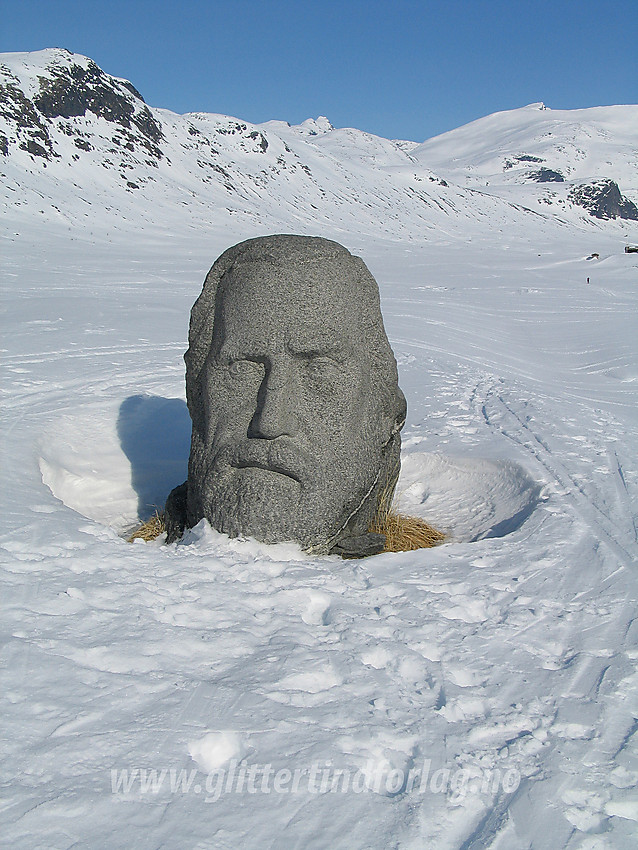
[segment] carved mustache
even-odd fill
[[[255,467],[285,475],[297,481],[304,486],[311,482],[316,464],[306,452],[285,438],[280,438],[276,440],[266,440],[252,439],[241,443],[236,447],[229,448],[224,459],[232,466],[240,469],[251,467]]]

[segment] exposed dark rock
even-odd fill
[[[15,124],[15,134],[20,148],[34,155],[49,159],[56,155],[46,126],[32,103],[25,95],[19,87],[19,81],[5,66],[1,66],[7,82],[0,84],[0,116]],[[9,148],[7,139],[6,155]]]
[[[222,167],[216,164],[212,163],[207,163],[208,166],[214,171],[220,174],[224,179],[224,185],[227,190],[231,192],[235,191],[235,187],[233,184],[231,174]]]
[[[33,139],[29,139],[28,141],[20,143],[19,147],[24,150],[33,155],[42,157],[47,159],[50,158],[48,150]]]
[[[614,219],[618,218],[638,221],[638,209],[634,203],[622,196],[618,186],[612,179],[602,179],[588,184],[581,185],[572,189],[568,197],[571,202],[582,207],[588,211],[591,216],[601,219]]]
[[[91,144],[86,140],[79,137],[74,138],[74,144],[80,149],[85,150],[83,151],[88,151],[92,150]]]
[[[86,68],[76,64],[69,67],[57,65],[50,66],[51,77],[39,77],[40,91],[34,98],[34,104],[41,114],[48,118],[85,116],[87,111],[97,116],[128,129],[133,125],[151,142],[155,143],[164,137],[161,128],[135,88],[108,76],[94,62],[90,61]]]
[[[215,133],[222,135],[234,135],[237,133],[242,133],[246,131],[248,125],[232,121],[225,126],[220,127],[216,128]]]
[[[145,105],[139,113],[133,117],[132,122],[149,138],[156,142],[163,138],[163,134],[160,125],[153,117],[148,107]]]
[[[544,161],[542,158],[526,154],[522,154],[515,156],[511,159],[506,159],[503,166],[503,170],[508,170],[517,165],[521,163],[540,163]]]
[[[126,80],[120,80],[119,83],[121,85],[131,92],[135,97],[145,103],[143,96],[139,92],[132,83]]]
[[[259,147],[262,152],[266,152],[268,148],[268,142],[265,136],[262,132],[258,131],[253,131],[249,134],[249,138],[256,140],[260,138]]]
[[[559,171],[543,167],[537,171],[529,174],[529,178],[539,183],[554,182],[566,182],[563,174]]]

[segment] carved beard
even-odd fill
[[[214,528],[233,537],[241,535],[252,536],[268,544],[290,540],[300,544],[305,550],[324,555],[375,485],[378,472],[378,460],[359,472],[355,481],[347,477],[347,470],[351,468],[351,442],[330,457],[312,458],[286,436],[273,441],[244,440],[237,446],[228,445],[220,447],[207,467],[198,500],[204,515]],[[368,428],[360,428],[360,440],[368,442]]]
[[[297,480],[276,472],[254,467],[240,469],[229,466],[213,468],[205,486],[204,500],[206,515],[213,527],[233,537],[240,535],[250,535],[268,544],[285,540],[299,540],[298,520],[302,511],[302,486]]]

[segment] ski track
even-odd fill
[[[490,387],[485,393],[481,411],[488,427],[497,427],[503,435],[527,451],[556,485],[560,485],[568,496],[580,518],[589,526],[595,536],[611,549],[625,567],[636,567],[636,558],[616,538],[627,539],[627,528],[614,520],[607,510],[599,505],[596,499],[587,494],[583,488],[583,482],[572,475],[552,452],[548,445],[520,415],[515,412],[494,388]],[[615,454],[616,469],[610,468],[618,494],[619,492],[616,476],[622,481],[622,473]],[[622,488],[625,494],[622,507],[626,510],[626,488]],[[624,521],[632,518],[624,516]]]

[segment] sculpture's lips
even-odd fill
[[[299,477],[291,471],[259,462],[247,463],[239,462],[236,467],[240,469],[257,468],[276,473],[284,475],[302,483]]]
[[[281,441],[251,440],[240,445],[230,458],[230,464],[238,469],[257,468],[287,476],[303,485],[311,479],[313,465],[305,453],[297,447]]]

